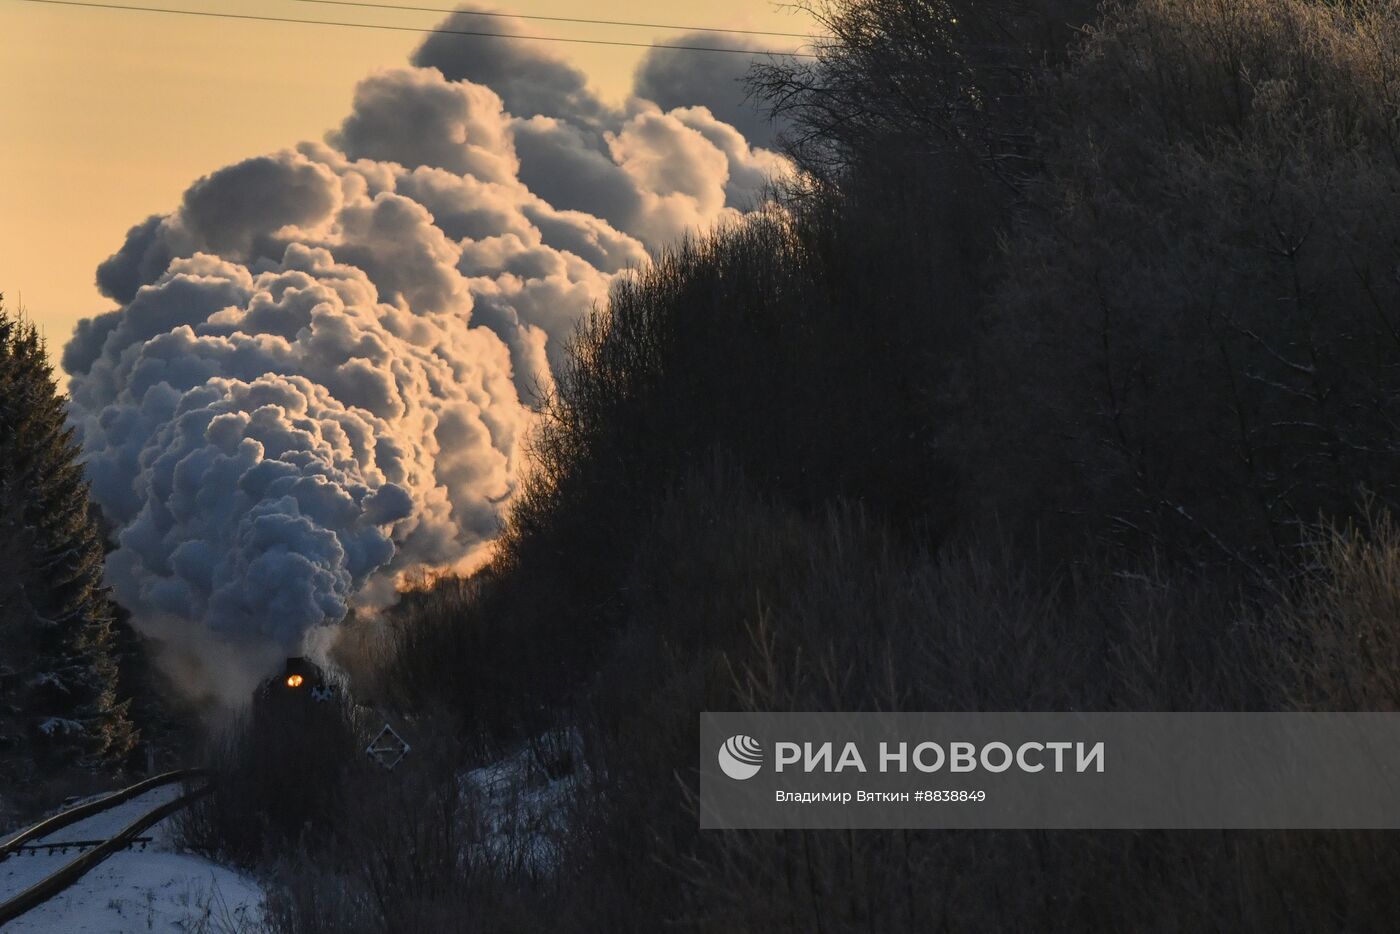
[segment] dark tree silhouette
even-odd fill
[[[43,340],[32,323],[0,307],[0,654],[0,732],[6,753],[1,767],[10,783],[21,786],[40,771],[67,764],[85,765],[119,760],[131,751],[137,738],[128,714],[128,701],[119,698],[114,607],[101,582],[105,549],[90,510],[87,483],[71,427],[65,425],[65,405],[55,383]]]

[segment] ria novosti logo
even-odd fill
[[[731,737],[723,743],[718,752],[718,761],[721,769],[729,778],[737,780],[746,780],[756,775],[762,766],[763,752],[761,744],[750,736],[738,734]]]

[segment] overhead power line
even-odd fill
[[[703,46],[516,34],[454,29],[324,20],[146,6],[93,2],[85,0],[15,0],[21,2],[67,7],[189,16],[272,23],[329,26],[335,27],[435,34],[482,38],[509,39],[651,49],[663,49],[693,52],[775,56],[801,58],[817,58],[811,53],[761,49],[747,49],[713,46]]]
[[[355,2],[351,0],[293,0],[297,2],[334,6],[401,11],[444,13],[485,17],[580,24],[662,29],[689,32],[703,32],[796,38],[805,39],[830,37],[814,36],[804,33],[672,24],[541,15],[501,11],[464,10],[455,8],[366,2]]]

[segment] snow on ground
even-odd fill
[[[68,889],[4,927],[5,934],[33,934],[53,932],[64,934],[191,934],[250,934],[260,928],[263,895],[255,880],[193,854],[179,852],[172,839],[169,818],[146,832],[153,839],[145,850],[133,849],[115,853]],[[181,792],[179,785],[155,789],[105,812],[62,829],[38,842],[101,839],[131,823],[139,816]],[[20,853],[0,863],[0,899],[9,898],[77,857],[76,850],[66,853]]]
[[[3,934],[152,934],[254,934],[262,930],[263,894],[255,879],[195,855],[179,851],[171,836],[170,818],[145,833],[153,838],[146,850],[134,849],[114,854],[61,894],[4,927]],[[560,839],[567,828],[569,800],[586,773],[581,738],[571,730],[540,736],[513,753],[462,775],[462,789],[476,806],[475,846],[497,863],[507,859],[538,873],[558,868]],[[103,813],[60,830],[41,842],[101,839],[132,823],[137,817],[180,793],[178,784],[155,789]],[[20,854],[0,862],[0,900],[7,899],[75,858],[76,850],[63,853]]]
[[[577,731],[567,730],[539,736],[512,754],[464,774],[464,788],[479,807],[478,844],[496,861],[516,862],[533,872],[546,872],[558,867],[560,840],[567,829],[567,801],[584,776],[582,740]]]
[[[61,932],[65,934],[133,934],[147,932],[219,934],[252,934],[260,925],[262,892],[253,880],[196,856],[152,849],[145,852],[122,852],[111,857],[64,892],[5,926],[6,934],[26,932]]]

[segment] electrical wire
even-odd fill
[[[705,32],[807,39],[828,37],[816,37],[803,33],[788,32],[644,22],[553,16],[500,11],[465,10],[447,7],[419,6],[398,4],[363,2],[352,0],[293,0],[297,2],[333,6],[400,11],[444,13],[449,14],[565,23],[661,29],[689,32]]]
[[[259,22],[325,26],[448,35],[482,38],[511,39],[606,46],[747,55],[768,55],[782,57],[815,59],[816,54],[792,51],[635,42],[612,40],[514,34],[440,28],[400,26],[396,25],[311,19],[108,3],[90,2],[86,0],[13,0],[19,2],[67,7],[190,16]]]

